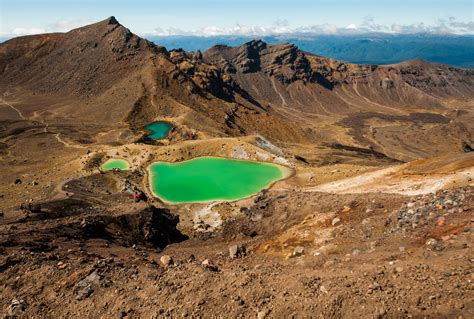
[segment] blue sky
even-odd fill
[[[134,32],[140,34],[191,34],[202,35],[225,34],[263,34],[301,32],[332,33],[351,31],[413,32],[435,32],[474,33],[473,10],[473,0],[399,0],[395,1],[379,0],[270,0],[205,0],[201,1],[181,0],[170,1],[166,0],[149,1],[143,0],[130,1],[120,0],[0,0],[0,35],[19,35],[33,33],[65,31],[89,23],[101,20],[112,15]]]

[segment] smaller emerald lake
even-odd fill
[[[150,188],[154,196],[158,197],[166,202],[177,204],[182,203],[188,203],[205,202],[219,200],[237,200],[251,196],[268,187],[274,182],[289,176],[291,172],[289,168],[275,164],[213,157],[199,157],[194,159],[176,163],[160,162],[153,163],[148,167]]]
[[[126,160],[120,159],[110,159],[105,162],[105,163],[101,165],[101,169],[105,171],[109,171],[114,169],[127,170],[129,169],[129,164]]]
[[[156,121],[145,126],[144,129],[145,129],[151,132],[147,137],[151,139],[162,139],[167,138],[169,133],[173,126],[170,123],[162,121]]]

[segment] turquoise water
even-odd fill
[[[162,139],[167,138],[169,133],[173,126],[170,123],[162,121],[158,121],[147,125],[144,128],[152,133],[146,136],[150,137],[148,138],[155,139]]]
[[[129,164],[126,160],[120,159],[110,159],[101,165],[101,169],[105,171],[108,171],[113,169],[128,170],[129,168]]]
[[[244,198],[257,193],[274,182],[288,176],[289,168],[274,164],[212,157],[202,157],[177,163],[159,162],[153,163],[148,167],[151,191],[156,196],[167,202],[174,203],[181,203],[204,202],[216,200],[235,200]]]

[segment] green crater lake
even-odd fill
[[[101,165],[101,169],[105,171],[114,170],[112,169],[128,170],[129,168],[129,164],[126,160],[120,159],[110,159],[105,162],[105,163]]]
[[[177,163],[159,162],[152,163],[148,168],[150,185],[153,195],[169,203],[182,203],[205,202],[217,200],[238,200],[255,194],[278,180],[288,177],[291,172],[289,168],[274,164],[212,157],[200,157],[194,159]]]
[[[153,139],[163,139],[168,137],[169,132],[172,128],[173,127],[170,123],[162,121],[158,121],[147,125],[143,128],[151,132],[152,133],[146,136],[150,138]]]

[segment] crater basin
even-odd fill
[[[162,121],[156,121],[145,126],[144,129],[145,129],[151,132],[147,137],[154,140],[167,138],[170,131],[173,127],[170,123]]]
[[[115,169],[123,170],[127,170],[130,168],[129,164],[126,160],[122,159],[110,159],[101,165],[101,169],[104,171],[109,171]]]
[[[273,183],[287,177],[292,173],[291,169],[277,164],[212,157],[199,157],[194,159],[176,163],[160,162],[154,162],[148,168],[150,188],[152,194],[165,202],[176,204],[184,203],[207,202],[221,200],[228,201],[241,199],[251,196],[268,187]]]

